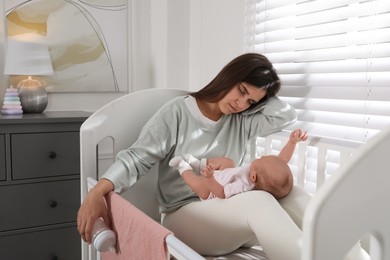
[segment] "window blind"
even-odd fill
[[[298,120],[290,129],[299,127],[308,131],[314,135],[365,142],[382,129],[390,126],[390,1],[385,0],[246,0],[246,51],[254,51],[266,55],[273,64],[281,79],[282,87],[279,96],[295,107],[298,113]]]

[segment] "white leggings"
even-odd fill
[[[251,191],[242,193],[227,199],[215,199],[191,203],[174,212],[164,215],[163,225],[169,229],[180,239],[202,255],[221,255],[229,253],[242,246],[257,240],[263,248],[268,257],[273,260],[297,260],[301,258],[301,245],[302,233],[300,229],[304,210],[311,197],[298,187],[294,187],[292,192],[284,199],[278,202],[273,196],[263,191]]]

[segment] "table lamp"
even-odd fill
[[[42,43],[12,40],[8,40],[4,72],[5,75],[27,75],[26,79],[21,80],[17,86],[23,111],[25,113],[40,113],[44,111],[47,106],[48,98],[45,88],[37,76],[33,78],[31,76],[50,75],[54,74],[51,60],[47,44]]]

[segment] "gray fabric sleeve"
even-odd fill
[[[245,128],[247,129],[250,139],[259,136],[265,136],[272,133],[279,131],[295,122],[297,118],[297,114],[294,108],[287,103],[276,97],[269,98],[266,103],[260,106],[257,106],[249,111],[245,111],[241,114],[248,117],[245,124]]]
[[[172,115],[173,113],[169,110],[173,107],[164,106],[164,108],[158,111],[145,125],[142,129],[138,139],[130,148],[120,151],[116,156],[116,160],[102,177],[111,181],[114,185],[114,192],[121,193],[133,185],[143,175],[147,174],[154,164],[164,158],[170,151],[176,138],[175,126],[177,123],[178,118]]]

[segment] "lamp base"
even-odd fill
[[[46,109],[48,102],[48,97],[47,93],[45,89],[38,80],[32,79],[30,76],[29,78],[21,81],[18,85],[18,90],[21,103],[22,107],[24,113],[42,113]]]

